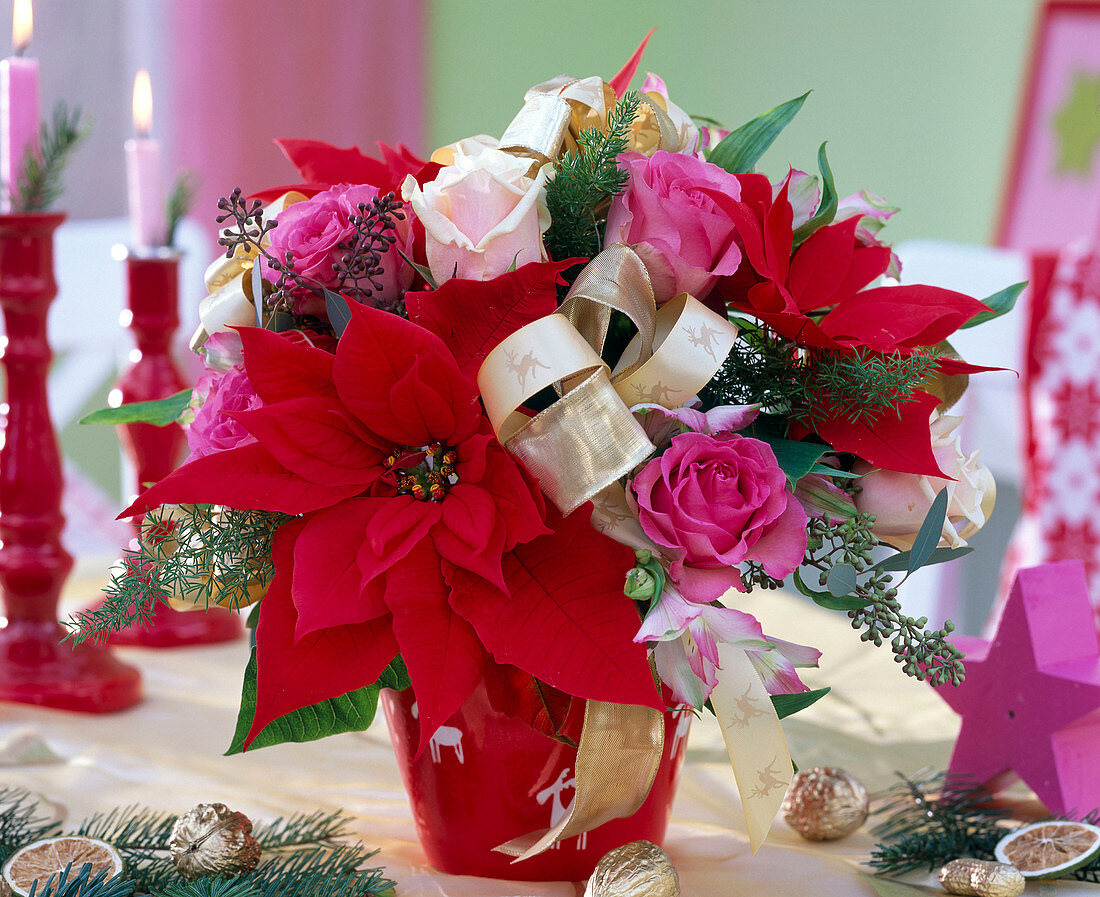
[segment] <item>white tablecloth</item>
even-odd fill
[[[584,889],[572,883],[522,884],[440,875],[424,862],[381,717],[367,733],[351,733],[308,744],[282,745],[232,757],[221,756],[233,733],[247,645],[243,642],[192,649],[118,651],[120,656],[143,669],[146,700],[133,710],[106,716],[76,715],[12,704],[0,705],[0,743],[22,733],[40,736],[60,759],[54,763],[0,767],[0,783],[27,787],[64,806],[70,822],[122,805],[137,804],[179,813],[200,802],[221,801],[259,821],[301,811],[342,809],[355,816],[354,835],[382,851],[377,859],[404,897],[575,897]],[[829,614],[791,595],[759,592],[748,599],[768,631],[824,649],[822,668],[805,677],[809,685],[830,684],[834,692],[809,710],[785,722],[793,756],[803,768],[828,764],[846,767],[873,789],[892,783],[894,770],[911,773],[924,766],[943,768],[958,727],[956,717],[927,686],[903,678],[886,650],[863,645],[842,614]],[[874,841],[863,832],[831,844],[806,843],[778,819],[765,846],[751,857],[733,778],[712,718],[695,724],[665,848],[678,868],[684,895],[809,895],[835,897],[876,894],[860,876],[860,865]],[[1094,893],[1095,888],[1059,883],[1057,894]],[[79,582],[70,587],[70,601],[79,595]]]

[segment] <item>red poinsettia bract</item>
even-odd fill
[[[419,706],[422,745],[476,687],[490,658],[513,665],[577,697],[660,706],[644,651],[630,641],[639,621],[632,603],[621,592],[633,553],[594,530],[580,512],[565,520],[547,511],[536,483],[495,439],[470,380],[437,335],[397,316],[351,303],[351,319],[333,355],[256,328],[241,328],[245,369],[265,406],[235,415],[258,442],[194,460],[149,489],[124,514],[137,514],[163,503],[213,503],[296,515],[275,534],[273,579],[261,605],[257,634],[257,704],[249,741],[272,721],[296,709],[372,683],[398,651],[406,663]]]
[[[942,341],[987,307],[975,298],[954,291],[923,285],[864,288],[887,271],[891,255],[888,246],[863,244],[856,235],[859,215],[817,229],[793,251],[792,213],[785,182],[773,200],[771,184],[760,174],[738,175],[742,190],[741,200],[715,197],[734,221],[743,244],[746,262],[739,273],[719,284],[718,290],[729,307],[755,316],[780,335],[801,346],[838,352],[909,354]],[[918,474],[942,476],[931,449],[928,419],[938,400],[917,390],[912,399],[899,407],[898,414],[874,422],[850,421],[841,411],[827,412],[814,423],[814,430],[838,450],[856,453],[876,466]],[[945,373],[981,370],[945,360],[940,363]]]

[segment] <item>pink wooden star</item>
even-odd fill
[[[955,641],[965,653],[966,680],[960,687],[942,686],[936,690],[962,718],[962,726],[948,768],[995,788],[1005,785],[1013,772],[1025,782],[1052,813],[1081,815],[1100,807],[1100,649],[1082,565],[1079,561],[1059,561],[1019,571],[993,641],[961,636]]]

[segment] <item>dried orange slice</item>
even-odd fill
[[[91,878],[107,868],[110,877],[120,874],[123,869],[122,859],[115,849],[103,841],[86,837],[64,836],[37,841],[17,850],[3,867],[3,880],[15,895],[27,897],[34,881],[40,881],[36,891],[41,892],[51,876],[57,876],[71,863],[71,877],[79,873],[85,863],[92,864]]]
[[[1056,878],[1085,865],[1100,855],[1100,827],[1084,823],[1062,820],[1053,820],[1023,826],[1001,839],[994,850],[998,861],[1015,866],[1026,879]]]

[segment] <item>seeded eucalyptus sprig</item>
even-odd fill
[[[871,532],[875,517],[865,513],[834,524],[822,518],[811,518],[808,524],[808,544],[803,566],[819,571],[817,585],[826,590],[816,589],[807,584],[798,570],[791,576],[797,588],[822,607],[847,612],[853,629],[862,630],[861,639],[879,646],[888,640],[894,657],[906,675],[938,685],[949,683],[956,686],[965,680],[963,653],[947,640],[955,626],[949,619],[939,630],[928,630],[926,617],[916,619],[903,613],[892,571],[905,570],[907,576],[924,564],[944,562],[969,552],[970,548],[936,549],[947,506],[947,495],[944,489],[937,498],[923,524],[912,549],[876,563],[871,552],[880,544]]]
[[[70,110],[64,102],[57,102],[50,121],[42,123],[38,151],[28,148],[19,166],[12,203],[13,211],[21,213],[46,211],[62,193],[62,175],[71,153],[90,133],[91,124],[82,120],[82,111],[78,106]]]

